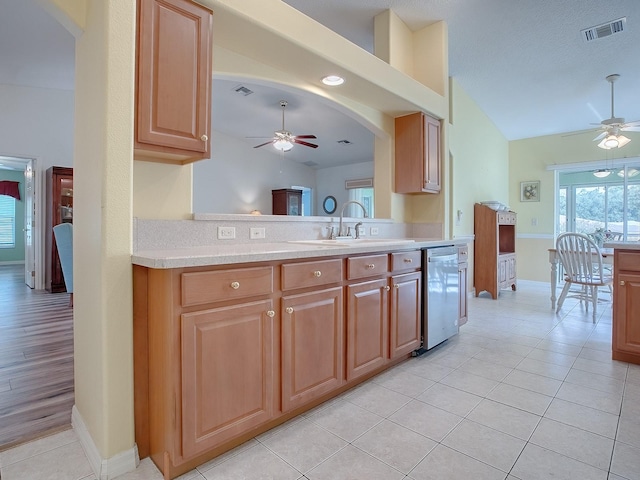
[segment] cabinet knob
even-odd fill
[[[375,268],[375,264],[371,263],[372,264],[367,264],[366,267],[368,269],[373,269]]]
[[[230,287],[235,290],[239,289],[240,285],[239,282],[235,281],[230,284]]]
[[[203,142],[209,141],[208,140],[208,136],[203,134],[200,138]]]
[[[266,312],[267,316],[273,318],[275,315],[275,311],[271,310],[270,310]]]
[[[394,284],[394,288],[397,289],[401,288],[400,287],[400,285],[398,284]]]
[[[388,285],[384,287],[384,290],[388,292],[389,290],[390,292],[390,288]]]
[[[626,285],[625,284],[625,281],[619,281],[619,285],[622,286]]]
[[[316,277],[320,277],[322,273],[320,272],[322,271],[316,270],[318,271],[314,271],[313,274]]]
[[[412,259],[410,258],[405,258],[403,259],[404,263],[412,263]]]
[[[293,307],[288,307],[284,310],[287,312],[285,313],[292,314],[294,310]]]

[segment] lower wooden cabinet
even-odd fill
[[[344,381],[343,338],[343,287],[336,287],[317,292],[289,295],[282,297],[282,411],[286,412],[311,401],[320,396],[338,388]]]
[[[387,278],[347,286],[347,343],[346,376],[348,381],[357,378],[381,367],[387,362],[389,345],[388,339],[389,319],[388,299],[390,290]]]
[[[614,253],[614,285],[613,318],[612,359],[640,364],[640,317],[638,313],[640,309],[640,251],[620,251],[616,249]]]
[[[516,258],[515,254],[503,254],[498,256],[498,289],[503,289],[511,287],[515,292],[516,286]]]
[[[275,313],[271,299],[249,303],[188,313],[181,315],[182,431],[182,444],[184,456],[190,457],[206,451],[246,431],[270,420],[274,414],[274,372],[278,364],[275,328]]]
[[[305,261],[259,262],[244,265],[159,269],[134,266],[134,383],[136,441],[141,459],[150,456],[166,478],[173,478],[280,423],[293,413],[299,412],[400,361],[420,344],[421,279],[419,250],[310,259]]]
[[[420,316],[421,294],[421,271],[393,276],[390,280],[391,285],[390,316],[390,357],[395,358],[407,354],[418,348],[421,342]]]

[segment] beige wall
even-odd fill
[[[547,169],[547,166],[613,160],[640,156],[640,142],[633,141],[621,149],[603,150],[592,139],[597,134],[592,131],[577,135],[553,135],[513,141],[509,145],[509,203],[518,214],[517,244],[518,262],[518,278],[539,281],[549,281],[549,274],[547,249],[553,247],[554,243],[555,214],[554,210],[555,198],[555,172]],[[520,182],[540,180],[540,202],[520,202]]]

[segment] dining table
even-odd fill
[[[548,248],[549,256],[549,261],[551,268],[550,276],[551,290],[551,307],[554,311],[556,307],[557,276],[559,259],[555,248]],[[600,248],[600,252],[602,259],[603,265],[613,265],[614,252],[613,248]]]

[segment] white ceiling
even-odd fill
[[[373,17],[390,7],[413,31],[436,21],[446,20],[449,31],[449,72],[509,140],[590,129],[592,124],[610,117],[610,89],[605,77],[613,72],[622,75],[616,86],[615,114],[629,121],[640,120],[640,0],[383,0],[283,0],[290,5],[371,52],[373,43]],[[372,158],[371,134],[351,119],[311,96],[266,85],[258,85],[229,80],[214,80],[213,128],[243,139],[249,147],[261,143],[260,139],[244,139],[249,136],[268,136],[281,127],[280,99],[289,100],[285,120],[287,129],[296,134],[316,134],[320,149],[296,148],[287,154],[298,162],[312,161],[324,166],[341,158],[352,163]],[[33,0],[0,0],[0,83],[73,90],[74,38]],[[581,30],[626,16],[626,29],[624,33],[588,43],[582,40]],[[241,83],[256,93],[245,97],[232,90]],[[352,140],[353,144],[344,148],[335,142],[342,139]],[[640,133],[629,133],[630,138],[640,140]],[[585,133],[585,142],[592,138]]]

